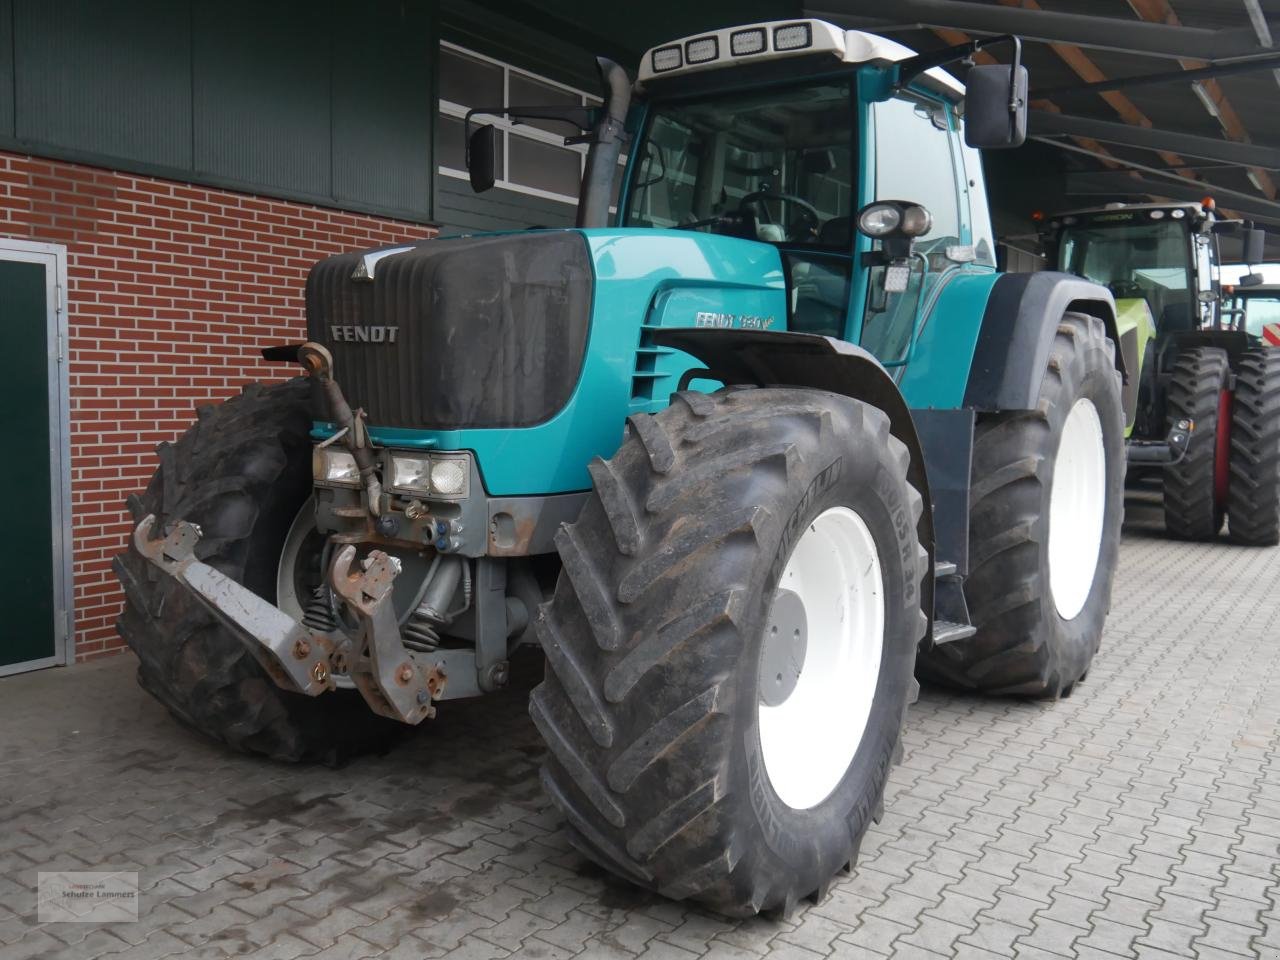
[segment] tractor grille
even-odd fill
[[[591,271],[584,237],[568,230],[498,236],[421,241],[404,253],[385,257],[373,265],[374,280],[353,279],[364,253],[345,254],[322,261],[311,270],[305,290],[309,338],[327,345],[334,357],[336,377],[352,407],[364,407],[371,425],[427,429],[530,426],[547,420],[565,405],[577,381],[584,355],[591,305]]]

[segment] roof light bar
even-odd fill
[[[673,45],[656,49],[651,53],[651,63],[654,73],[664,72],[680,68],[684,64],[681,49],[678,45]]]
[[[685,59],[688,64],[698,64],[713,61],[719,57],[719,43],[716,36],[707,36],[688,41],[685,45]]]
[[[763,52],[767,46],[767,34],[763,28],[735,31],[731,36],[730,43],[731,55],[740,56]]]
[[[781,26],[775,28],[773,34],[773,45],[775,50],[782,51],[801,49],[811,46],[812,42],[811,26],[807,23],[794,23]]]

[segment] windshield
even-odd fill
[[[623,223],[628,226],[696,229],[769,241],[848,247],[853,199],[853,112],[850,81],[827,81],[799,86],[654,105],[644,137],[635,149],[630,188]]]
[[[1163,327],[1166,321],[1185,324],[1191,317],[1190,249],[1187,231],[1183,221],[1168,221],[1133,223],[1095,223],[1063,228],[1060,242],[1059,268],[1107,286],[1117,299],[1142,298],[1146,300],[1158,325]]]

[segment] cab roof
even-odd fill
[[[651,81],[717,69],[824,54],[841,63],[887,65],[915,56],[915,51],[890,39],[858,30],[846,30],[816,18],[760,22],[691,35],[651,48],[642,57],[638,77],[639,86]],[[934,67],[920,77],[937,92],[954,101],[964,96],[964,85],[944,70]]]

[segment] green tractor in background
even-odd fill
[[[682,39],[646,52],[637,82],[603,59],[604,106],[479,108],[471,113],[566,121],[589,147],[576,228],[447,238],[339,256],[315,265],[307,282],[308,342],[265,350],[267,358],[301,364],[306,375],[209,408],[177,443],[160,447],[160,470],[129,506],[137,522],[131,549],[115,563],[128,597],[119,628],[140,658],[140,682],[186,723],[233,746],[283,759],[332,757],[385,744],[392,726],[421,723],[452,700],[503,689],[521,649],[542,650],[547,668],[529,709],[547,750],[542,780],[578,848],[607,869],[642,886],[736,915],[789,910],[800,897],[821,897],[882,811],[884,788],[921,675],[967,690],[1050,699],[1068,695],[1090,667],[1109,607],[1123,506],[1125,400],[1113,297],[1104,287],[1065,274],[998,274],[978,149],[1017,146],[1025,135],[1027,77],[1015,37],[993,38],[922,56],[880,37],[806,20],[750,25]],[[473,187],[493,186],[496,128],[482,124],[466,140]],[[1013,48],[1013,66],[972,66],[965,87],[937,67],[999,42]],[[612,192],[624,144],[629,158],[617,200]]]
[[[1188,540],[1216,539],[1226,520],[1229,539],[1242,545],[1265,546],[1280,543],[1280,355],[1264,342],[1260,302],[1257,331],[1236,320],[1242,307],[1227,307],[1220,278],[1220,235],[1242,233],[1247,264],[1262,260],[1263,232],[1239,221],[1218,218],[1213,203],[1117,204],[1056,214],[1041,235],[1052,266],[1106,285],[1115,296],[1121,347],[1131,379],[1135,415],[1127,424],[1130,488],[1162,487],[1165,524],[1170,534]],[[1241,298],[1263,279],[1254,273],[1237,286]]]

